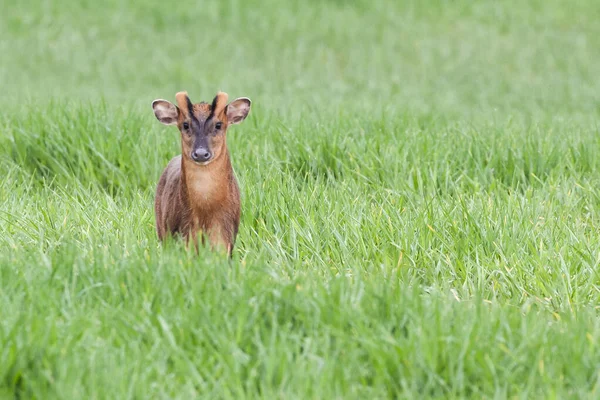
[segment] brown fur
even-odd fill
[[[157,185],[155,202],[156,228],[159,239],[163,240],[168,235],[182,235],[187,241],[192,240],[196,243],[206,237],[212,248],[219,248],[225,250],[231,256],[240,221],[240,196],[238,184],[233,171],[226,142],[226,136],[228,121],[226,109],[227,95],[219,92],[213,103],[217,105],[213,119],[223,124],[218,134],[209,135],[210,147],[214,155],[212,161],[206,165],[198,165],[190,157],[195,139],[182,128],[184,122],[190,119],[186,102],[187,94],[183,91],[176,95],[179,113],[177,123],[181,131],[182,147],[182,154],[173,158],[166,167]],[[193,104],[194,117],[203,124],[211,114],[213,108],[209,103]]]

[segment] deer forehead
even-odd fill
[[[208,102],[192,103],[186,91],[176,93],[176,98],[180,113],[179,117],[182,119],[186,119],[192,117],[192,115],[201,122],[205,121],[208,118],[217,118],[220,120],[224,120],[224,112],[227,105],[228,95],[224,92],[218,92],[210,105]]]
[[[204,122],[209,116],[211,112],[211,105],[205,102],[200,102],[202,103],[197,103],[193,105],[193,110],[194,114],[196,117],[200,122]]]
[[[205,122],[208,117],[211,116],[212,107],[210,103],[202,102],[193,104],[193,113],[196,118],[201,123]],[[224,121],[226,120],[225,115],[223,112],[213,116],[218,119]],[[182,113],[180,118],[186,119],[187,117],[186,113]]]

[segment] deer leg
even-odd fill
[[[230,258],[231,257],[232,247],[231,241],[227,231],[224,227],[222,223],[215,223],[211,228],[208,233],[208,239],[212,250],[216,250],[222,252],[226,252]]]

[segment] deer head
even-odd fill
[[[226,146],[225,142],[228,126],[242,122],[248,115],[251,105],[250,99],[243,97],[235,100],[228,104],[228,95],[223,92],[218,92],[211,104],[204,102],[193,104],[186,92],[178,92],[176,96],[177,106],[166,100],[160,99],[153,101],[152,106],[156,118],[165,125],[177,125],[181,133],[182,147],[182,157],[189,159],[198,166],[206,166],[221,156]]]

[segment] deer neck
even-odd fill
[[[219,156],[210,163],[204,166],[197,164],[182,155],[182,166],[181,164],[182,176],[181,195],[182,199],[186,199],[189,206],[193,210],[204,212],[213,210],[224,203],[229,194],[230,188],[229,182],[231,178],[232,170],[231,164],[227,147],[224,147]]]

